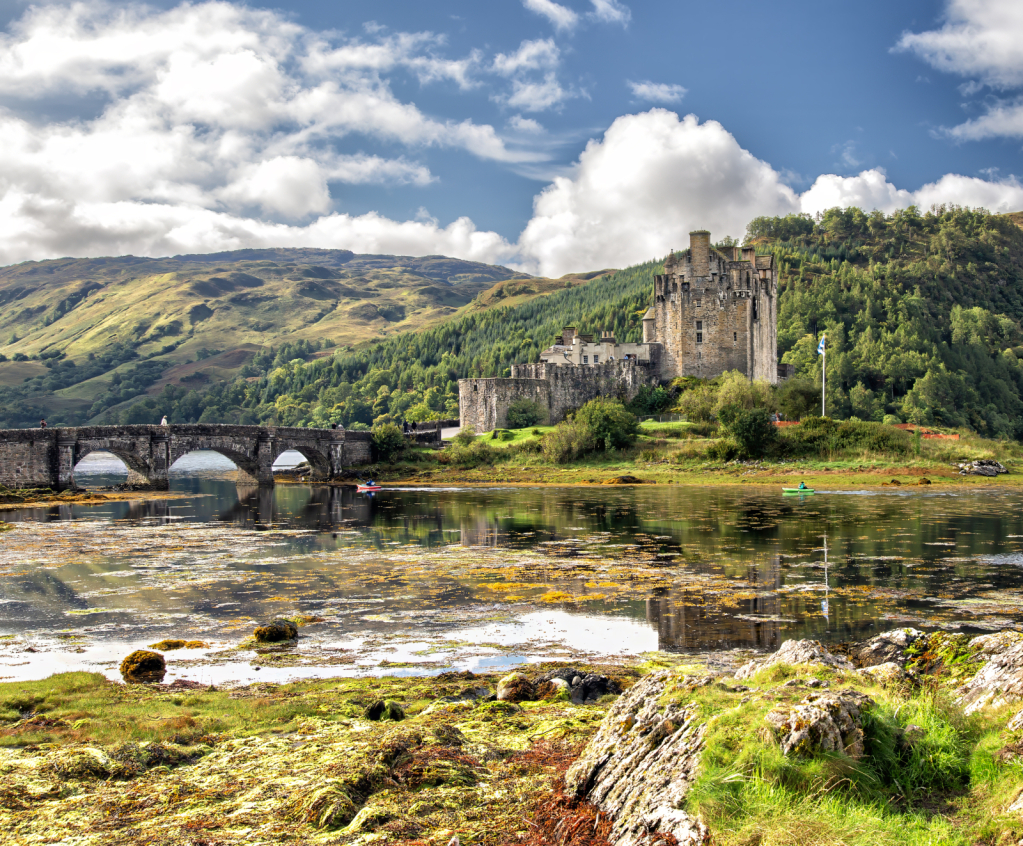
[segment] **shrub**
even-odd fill
[[[711,444],[707,449],[707,454],[708,458],[724,461],[734,460],[740,456],[740,449],[737,443],[729,438],[725,438]]]
[[[453,442],[462,446],[467,446],[476,440],[476,433],[473,427],[469,426],[464,426],[452,439]]]
[[[477,440],[467,445],[455,444],[448,451],[448,462],[464,468],[470,468],[493,463],[495,456],[495,451],[486,440]]]
[[[389,463],[400,459],[408,446],[408,442],[401,428],[393,423],[385,423],[372,428],[372,444],[374,453],[377,459]]]
[[[596,449],[602,448],[606,451],[623,448],[632,445],[635,441],[639,431],[637,418],[625,409],[621,401],[613,399],[597,398],[587,403],[578,410],[574,417],[575,423],[584,429],[592,440]]]
[[[630,412],[639,415],[654,415],[667,411],[672,405],[674,397],[671,390],[662,386],[651,387],[647,386],[642,386],[633,399],[628,403],[627,408]]]
[[[716,389],[708,383],[702,383],[683,391],[675,405],[675,410],[685,416],[688,421],[695,423],[707,422],[713,420],[716,397]]]
[[[574,420],[567,420],[560,423],[541,438],[540,445],[545,458],[556,463],[566,463],[582,456],[594,450],[595,446],[594,440],[588,431]]]
[[[718,415],[723,425],[738,449],[739,454],[743,457],[762,457],[776,440],[778,431],[771,419],[770,413],[763,407],[749,409],[739,408],[735,406],[725,406]]]
[[[764,409],[768,411],[774,411],[776,402],[772,386],[764,380],[751,381],[740,371],[727,371],[719,377],[720,385],[717,391],[714,411],[720,420],[722,409],[730,407],[742,410]]]
[[[812,414],[820,405],[820,389],[810,378],[798,376],[789,379],[780,386],[777,395],[778,408],[787,420],[800,420],[805,416]]]
[[[512,429],[528,428],[545,422],[547,417],[546,411],[540,404],[525,397],[520,397],[511,403],[507,411],[506,417],[508,427]]]

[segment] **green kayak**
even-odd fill
[[[814,489],[806,488],[790,488],[782,487],[783,494],[813,494],[815,493]]]

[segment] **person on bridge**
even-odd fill
[[[39,427],[42,428],[46,428],[47,424],[45,419],[41,419],[40,422]]]
[[[165,414],[162,418],[160,425],[165,426],[169,425],[168,420],[166,415]]]

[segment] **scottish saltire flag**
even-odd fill
[[[825,346],[826,334],[822,336],[817,349],[818,356],[824,354]]]

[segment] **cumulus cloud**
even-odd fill
[[[972,77],[958,89],[965,96],[973,96],[986,85],[1005,92],[1023,86],[1023,5],[1016,0],[950,0],[943,25],[940,29],[917,33],[904,33],[894,49],[913,53],[939,70]],[[943,127],[939,132],[960,142],[995,137],[1023,137],[1023,99],[1017,97],[986,103],[986,114],[954,127]]]
[[[631,19],[631,10],[619,0],[590,0],[593,8],[590,14],[596,20],[607,23],[616,23],[626,26]]]
[[[552,0],[523,0],[523,4],[527,9],[544,17],[558,30],[571,30],[579,23],[579,16],[575,11]]]
[[[545,132],[544,126],[534,119],[526,118],[521,115],[515,115],[509,120],[508,124],[511,129],[518,132],[534,134],[540,134]]]
[[[649,81],[643,81],[639,82],[629,81],[628,86],[636,99],[661,103],[676,103],[681,101],[687,92],[686,88],[678,84],[656,83]]]
[[[935,204],[949,203],[1001,212],[1023,208],[1023,185],[1015,177],[993,180],[950,174],[913,192],[895,187],[880,168],[865,170],[856,176],[822,175],[801,195],[785,184],[784,175],[740,146],[721,124],[656,108],[647,112],[618,118],[600,140],[590,141],[571,174],[554,180],[534,201],[534,215],[518,240],[519,258],[524,267],[553,277],[582,268],[621,267],[655,257],[688,244],[688,232],[699,227],[709,229],[715,239],[728,235],[740,238],[752,217],[803,212],[812,214],[837,206],[889,212],[912,205],[926,209]]]
[[[944,24],[940,29],[917,33],[903,33],[895,49],[914,53],[939,70],[979,78],[992,87],[1006,89],[1023,85],[1023,5],[1016,0],[949,0]]]
[[[599,141],[591,141],[581,155],[574,175],[557,179],[534,200],[534,215],[522,234],[519,245],[522,253],[536,262],[544,274],[557,275],[587,267],[621,266],[666,253],[671,246],[684,247],[689,230],[708,227],[716,236],[741,236],[749,219],[757,215],[785,214],[799,209],[797,196],[770,166],[739,146],[735,138],[716,121],[701,123],[692,114],[683,119],[664,109],[618,118]]]
[[[560,52],[553,39],[540,39],[532,41],[525,39],[514,53],[506,54],[500,53],[495,56],[491,67],[495,72],[504,76],[512,76],[525,71],[548,70],[556,67],[560,59]]]

